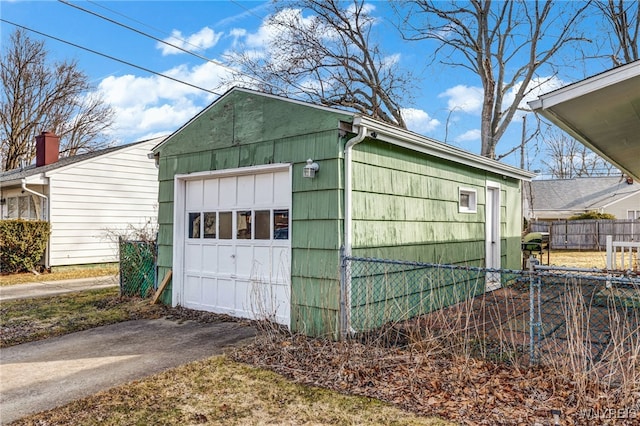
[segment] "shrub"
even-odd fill
[[[49,222],[43,221],[30,221],[17,219],[19,220],[4,220],[0,221],[0,271],[13,273],[24,271],[31,271],[42,257],[45,251],[50,233],[50,226]]]
[[[583,213],[574,215],[568,218],[568,220],[584,220],[597,219],[614,220],[617,218],[613,214],[607,213],[602,213],[595,211],[591,211]]]

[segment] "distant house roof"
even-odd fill
[[[537,180],[531,181],[530,190],[525,187],[525,194],[533,212],[550,211],[569,211],[582,212],[596,210],[607,207],[612,204],[623,200],[640,192],[640,183],[628,184],[626,180],[617,175],[616,177],[589,177],[569,179]]]
[[[144,143],[152,141],[159,144],[165,137],[158,138],[150,139],[103,149],[73,156],[61,158],[54,163],[38,167],[34,164],[21,168],[0,172],[0,183],[12,183],[21,179],[47,172],[84,161],[113,152]]]
[[[640,60],[638,60],[593,76],[581,81],[540,96],[537,100],[528,102],[532,109],[542,115],[567,132],[582,143],[636,179],[640,181],[640,146],[638,136],[640,132]]]

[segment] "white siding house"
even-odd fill
[[[114,262],[118,260],[117,235],[128,229],[140,228],[149,223],[155,224],[157,219],[158,173],[154,160],[149,158],[147,153],[164,138],[157,138],[149,140],[58,160],[42,166],[32,166],[19,170],[5,172],[0,175],[0,188],[2,203],[2,218],[21,218],[49,220],[51,224],[51,233],[45,266],[57,266]]]

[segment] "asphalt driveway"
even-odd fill
[[[193,361],[220,354],[229,346],[241,344],[255,335],[255,330],[250,326],[240,323],[204,323],[159,319],[130,321],[96,328],[50,339],[0,349],[0,424],[5,424],[30,414],[50,409],[115,386]]]

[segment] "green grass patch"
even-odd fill
[[[134,319],[149,318],[157,318],[163,315],[166,309],[163,305],[150,305],[148,299],[130,298],[121,298],[117,287],[71,293],[57,296],[42,298],[21,299],[9,301],[4,301],[0,307],[0,327],[2,331],[0,338],[0,347],[4,347],[70,333],[95,327]]]
[[[441,426],[453,424],[442,420],[418,416],[372,398],[343,395],[333,391],[292,383],[276,373],[234,362],[223,356],[219,356],[185,365],[124,386],[120,386],[74,402],[62,407],[19,420],[15,425],[55,424],[60,425],[120,425],[151,424],[184,425],[188,424],[231,425],[278,424],[343,425],[365,424],[370,425],[420,425]]]

